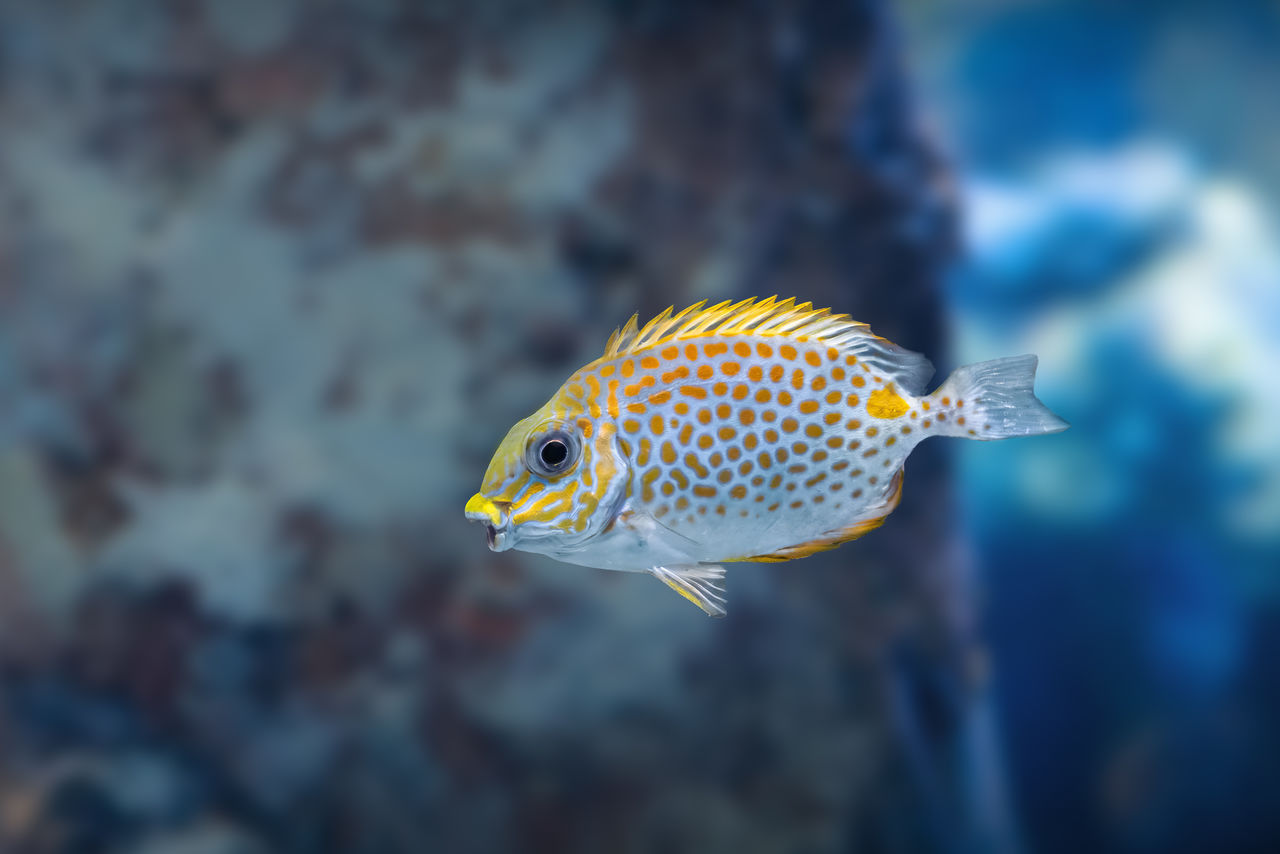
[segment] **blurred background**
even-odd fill
[[[1274,2],[547,0],[169,0],[0,0],[0,850],[6,854],[239,854],[333,852],[1267,852],[1280,850],[1280,174],[1280,9]],[[902,507],[870,538],[795,564],[733,567],[728,618],[711,621],[648,577],[588,570],[514,552],[492,554],[461,511],[504,431],[538,405],[634,311],[779,292],[850,313],[939,367],[1028,351],[1040,355],[1039,395],[1074,428],[1036,441],[926,444],[911,457]]]

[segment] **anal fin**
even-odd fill
[[[649,570],[656,577],[680,595],[696,605],[710,616],[724,616],[726,612],[721,584],[725,572],[722,566],[696,564],[690,565],[667,567],[655,567]]]

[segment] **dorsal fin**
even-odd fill
[[[675,314],[673,305],[640,328],[636,314],[610,336],[602,359],[615,358],[694,337],[750,334],[768,337],[782,336],[806,338],[854,355],[875,371],[911,394],[921,393],[934,368],[922,355],[904,349],[871,333],[867,325],[853,320],[848,315],[831,313],[829,309],[814,309],[811,302],[797,304],[793,298],[782,300],[772,296],[765,299],[748,298],[737,302],[725,301],[706,308],[705,299]]]

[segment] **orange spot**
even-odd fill
[[[777,415],[772,409],[765,409],[761,415],[761,419],[766,422],[772,422],[777,419]]]
[[[806,435],[815,438],[821,437],[824,431],[820,425],[814,424],[810,424],[806,426],[805,431]]]
[[[750,356],[751,352],[750,346],[744,342],[738,340],[733,347],[735,354],[741,358],[746,358]]]
[[[617,380],[610,380],[608,384],[607,411],[610,417],[616,418],[618,415],[617,390],[619,383]]]
[[[831,377],[836,381],[844,379],[846,375],[844,369],[839,366],[834,366],[831,371]]]
[[[826,379],[820,375],[814,378],[811,383],[811,389],[814,391],[820,391],[826,387]]]
[[[697,444],[700,449],[705,450],[709,449],[714,443],[713,437],[709,434],[702,434],[698,437]]]
[[[730,461],[735,461],[741,457],[741,452],[736,445],[729,447],[727,454]]]
[[[855,407],[859,405],[860,399],[856,394],[849,394],[846,402],[849,407]]]
[[[950,398],[948,397],[943,397],[941,400],[942,405],[947,406],[951,405],[950,404]]]
[[[803,502],[798,500],[791,502],[789,506],[794,509],[797,509],[803,506]]]
[[[623,427],[626,432],[633,433],[639,432],[641,425],[639,421],[634,419],[625,419],[623,422]]]
[[[721,403],[716,408],[716,415],[720,420],[728,419],[732,413],[732,409],[727,403]]]
[[[684,446],[688,446],[692,433],[692,425],[686,423],[678,435],[678,441]]]
[[[849,463],[847,460],[841,460],[834,463],[832,467],[833,471],[840,471],[848,467]]]
[[[965,405],[963,399],[958,399],[956,403],[957,408],[961,408]]]
[[[700,477],[708,477],[709,471],[694,454],[687,454],[685,458],[685,463]]]
[[[648,463],[651,450],[651,442],[646,438],[642,438],[639,444],[639,448],[637,456],[637,464],[644,465]]]
[[[753,409],[743,407],[745,408],[740,409],[738,414],[740,423],[744,426],[748,426],[755,421],[755,414]]]
[[[779,349],[779,353],[784,359],[793,360],[796,358],[797,352],[793,346],[789,345],[782,345]]]
[[[675,462],[677,457],[676,451],[670,441],[663,441],[660,451],[660,457],[664,463],[671,464]]]
[[[678,469],[674,469],[670,472],[672,479],[676,482],[680,489],[684,490],[688,488],[689,484],[689,480],[682,470]]]
[[[810,414],[818,411],[820,405],[817,401],[811,400],[805,400],[800,403],[799,408],[800,411],[805,414]]]
[[[715,487],[699,484],[694,486],[692,491],[696,496],[703,497],[714,497],[717,495],[717,491]]]
[[[644,403],[637,402],[634,402],[627,404],[626,408],[628,412],[635,414],[643,414],[648,411]]]
[[[799,455],[808,451],[808,445],[803,442],[795,442],[792,446],[793,453]]]
[[[684,401],[678,401],[674,407],[674,412],[678,415],[683,416],[688,414],[689,410],[689,404]]]
[[[759,403],[767,403],[771,400],[772,396],[771,392],[767,388],[762,388],[756,391],[755,400]]]
[[[686,345],[685,350],[685,355],[688,360],[696,360],[698,357],[698,347],[694,344],[691,343]]]
[[[828,359],[832,361],[838,360],[840,353],[834,348],[828,348],[827,353]]]
[[[657,405],[663,404],[669,401],[671,395],[669,390],[665,390],[651,394],[647,397],[650,404]]]
[[[734,400],[740,400],[745,399],[749,392],[749,387],[745,384],[740,383],[735,386],[732,396]]]
[[[834,449],[842,447],[843,439],[838,436],[833,436],[828,438],[826,442],[827,446]],[[851,444],[851,448],[857,446]]]
[[[668,481],[664,481],[661,485],[660,490],[664,496],[670,497],[674,492],[674,485]]]
[[[749,433],[743,436],[743,446],[748,450],[754,450],[758,443],[758,438],[753,434]]]
[[[874,438],[878,433],[878,428],[872,426],[867,429],[865,435],[869,438]]]
[[[676,359],[679,354],[679,348],[675,346],[668,346],[661,351],[662,358],[668,361]]]
[[[660,435],[664,432],[665,424],[663,417],[660,415],[653,415],[650,420],[650,429],[653,434]]]
[[[711,378],[713,371],[712,365],[704,364],[698,367],[696,372],[697,378],[705,380]]]
[[[742,499],[746,497],[747,488],[743,485],[738,485],[729,491],[732,498],[738,499]]]
[[[668,372],[664,372],[661,376],[663,383],[669,384],[681,379],[686,378],[689,374],[688,366],[680,365]]]
[[[804,373],[800,368],[793,371],[791,382],[792,387],[798,390],[803,389],[805,384],[805,377]]]
[[[959,416],[956,420],[958,425],[963,426],[966,422],[965,416]]]
[[[749,474],[753,469],[754,467],[750,460],[742,462],[739,467],[739,471],[740,475],[745,476]]]
[[[805,353],[805,361],[809,364],[815,367],[821,366],[822,362],[821,357],[817,352],[810,350]]]
[[[922,427],[925,428],[929,428],[931,425],[931,420],[929,419],[924,419],[922,423]]]
[[[736,437],[737,431],[731,427],[726,426],[719,428],[717,435],[721,440],[728,441]]]
[[[826,478],[826,473],[818,473],[804,482],[805,487],[812,487]]]
[[[896,442],[896,437],[888,437],[884,443],[886,447],[894,445]]]
[[[615,371],[615,366],[611,364],[607,364],[600,367],[600,374],[602,378],[607,378],[612,376]],[[588,382],[592,379],[589,377]]]
[[[777,382],[781,380],[785,374],[785,370],[783,366],[776,364],[771,367],[769,376],[772,381]]]
[[[590,419],[586,418],[579,418],[576,422],[584,438],[591,438],[593,433],[593,425]]]
[[[824,461],[828,458],[828,454],[826,451],[819,449],[814,452],[812,459],[815,463]]]
[[[794,432],[798,429],[799,425],[796,419],[792,417],[787,417],[782,420],[780,426],[782,430],[789,433]]]
[[[681,511],[687,509],[690,503],[687,497],[681,496],[677,498],[675,505],[676,511]]]
[[[704,399],[708,396],[705,389],[699,386],[680,386],[679,393],[685,396],[700,399]]]
[[[641,386],[638,384],[629,384],[623,388],[623,396],[628,397],[632,397],[638,395],[641,390]]]
[[[865,385],[865,381],[863,377],[859,375],[856,375],[851,378],[850,382],[856,387],[862,387]]]
[[[659,363],[658,359],[652,356],[646,356],[641,359],[640,364],[641,368],[648,370],[658,369]]]
[[[721,364],[721,372],[728,376],[734,376],[740,372],[741,368],[739,362],[727,361]]]
[[[839,391],[831,391],[826,395],[825,400],[827,404],[832,405],[838,404],[841,400],[843,396]]]
[[[777,442],[779,438],[779,434],[776,430],[769,428],[764,433],[764,439],[768,442],[773,443]]]
[[[622,377],[629,378],[634,374],[635,368],[634,362],[630,359],[625,359],[620,366],[620,373]]]
[[[732,472],[727,469],[722,469],[717,475],[717,480],[722,484],[726,484],[733,478]]]
[[[763,358],[768,358],[772,356],[773,350],[769,344],[761,342],[762,343],[757,343],[756,348],[758,355]]]
[[[748,370],[748,379],[755,382],[761,381],[763,378],[763,369],[758,365],[752,365]]]
[[[833,425],[839,422],[842,416],[837,412],[828,412],[824,417],[824,422],[828,425]]]
[[[790,393],[786,391],[780,391],[777,397],[778,403],[783,406],[789,406],[793,399]]]
[[[771,455],[766,451],[762,451],[758,456],[757,461],[761,468],[767,469],[771,467],[773,463]]]
[[[698,422],[704,425],[709,424],[712,418],[712,414],[710,408],[703,407],[698,410],[697,417]]]
[[[852,419],[846,423],[846,428],[851,430],[861,428],[861,422],[856,419]]]
[[[925,400],[920,403],[922,403],[922,407],[925,412],[930,411],[931,405],[928,400]]]
[[[711,468],[719,467],[723,461],[723,456],[718,452],[711,454],[708,461]]]
[[[712,388],[712,393],[717,396],[724,396],[728,390],[727,384],[723,382],[717,382]]]

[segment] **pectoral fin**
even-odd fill
[[[655,567],[648,571],[683,597],[699,607],[710,616],[722,616],[726,613],[723,589],[719,584],[724,577],[724,569],[717,565],[708,565],[697,564],[671,567]]]

